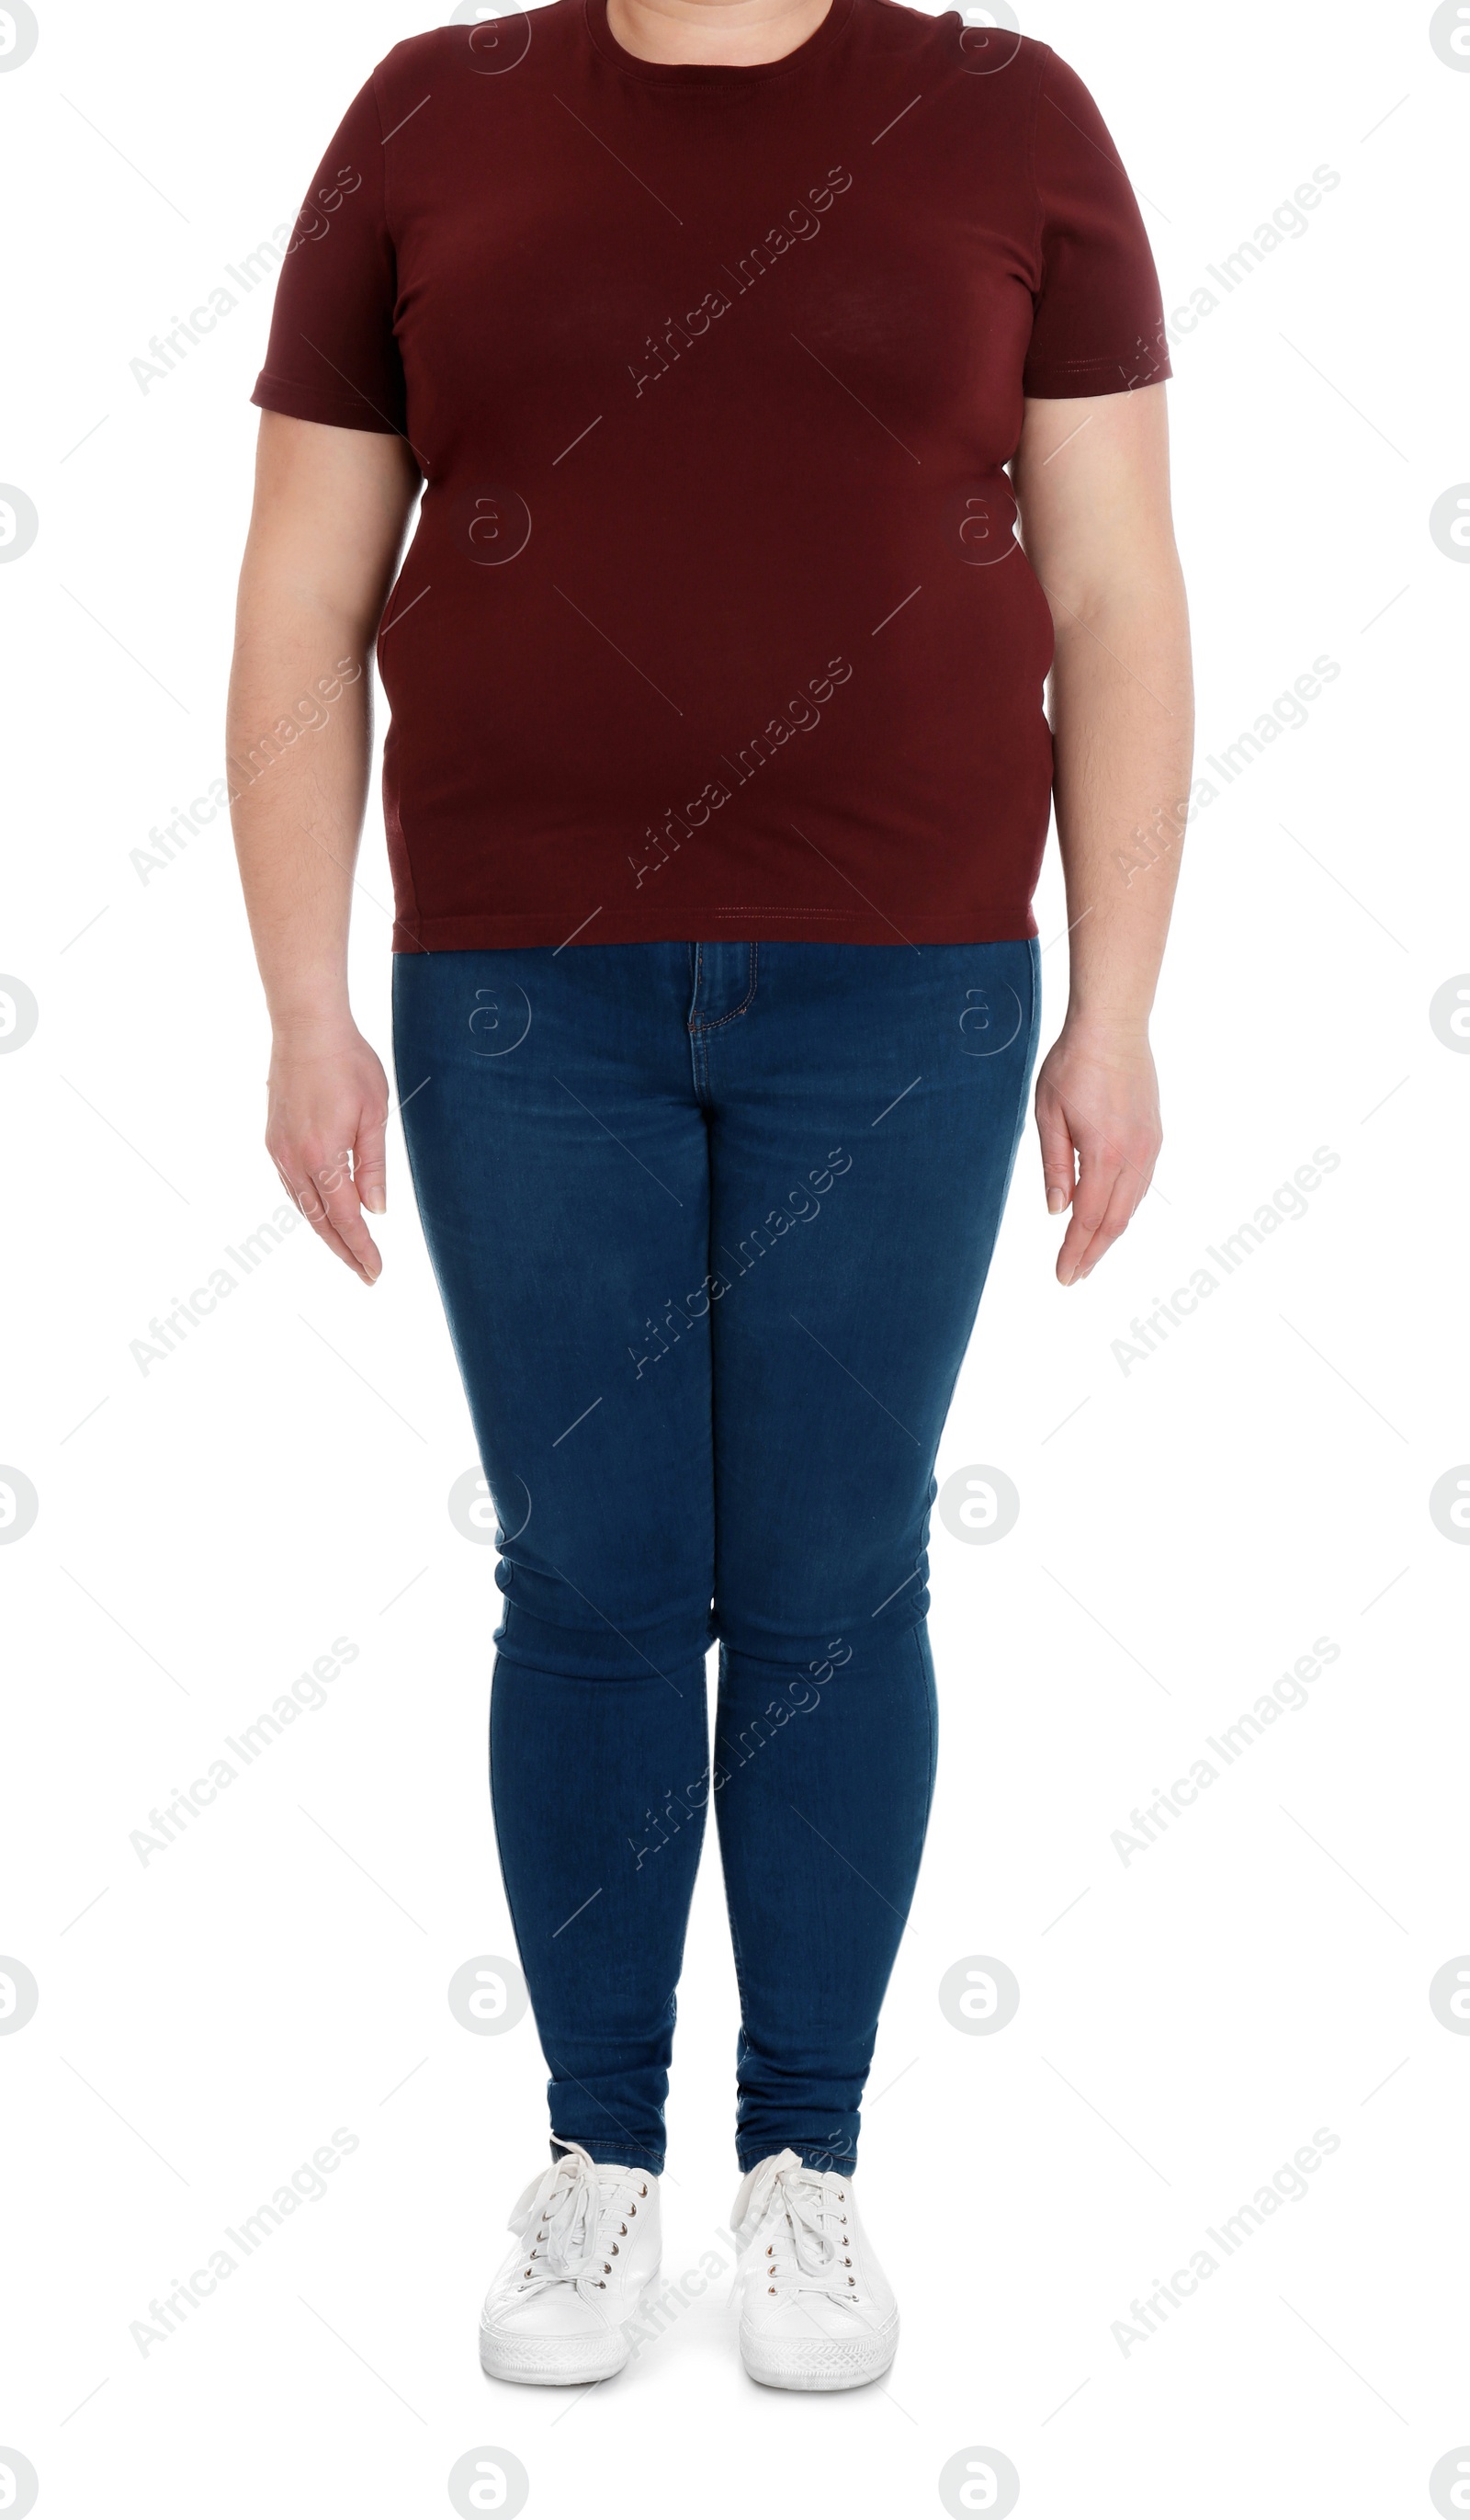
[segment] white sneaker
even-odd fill
[[[889,2368],[897,2347],[899,2322],[895,2299],[864,2233],[850,2179],[844,2174],[811,2170],[789,2148],[767,2158],[744,2178],[732,2208],[732,2228],[740,2244],[737,2278],[741,2296],[739,2342],[743,2366],[753,2379],[767,2386],[808,2391],[847,2389],[873,2381]]]
[[[480,2362],[487,2375],[533,2385],[580,2384],[612,2376],[627,2362],[631,2348],[625,2326],[636,2318],[645,2292],[657,2277],[661,2251],[658,2178],[644,2169],[595,2163],[581,2146],[572,2143],[519,2197],[507,2226],[519,2236],[486,2296],[480,2323]]]

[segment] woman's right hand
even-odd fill
[[[267,1148],[289,1194],[325,1243],[369,1286],[378,1280],[383,1263],[364,1217],[385,1211],[385,1131],[389,1087],[379,1058],[349,1019],[338,1032],[275,1037],[268,1085]]]

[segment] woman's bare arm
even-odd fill
[[[1171,519],[1165,388],[1155,385],[1098,398],[1028,401],[1014,471],[1025,549],[1050,603],[1057,640],[1051,685],[1056,818],[1066,884],[1071,957],[1069,1004],[1063,1029],[1040,1070],[1035,1100],[1049,1209],[1073,1209],[1056,1263],[1063,1285],[1083,1280],[1125,1228],[1148,1187],[1162,1137],[1148,1025],[1178,873],[1192,751],[1192,701],[1187,610]]]
[[[282,1179],[320,1236],[369,1284],[382,1265],[362,1211],[380,1213],[385,1203],[383,1148],[388,1091],[381,1064],[353,1022],[347,998],[346,952],[352,883],[367,786],[371,738],[371,651],[420,475],[413,458],[397,436],[321,426],[267,412],[261,416],[253,512],[240,583],[228,726],[232,819],[245,895],[273,1030],[266,1144]]]

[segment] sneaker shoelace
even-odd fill
[[[855,2306],[861,2299],[847,2215],[845,2187],[828,2191],[822,2175],[807,2168],[794,2151],[786,2150],[764,2165],[748,2203],[746,2220],[751,2235],[744,2250],[747,2275],[770,2296],[780,2297],[808,2292]]]
[[[602,2169],[578,2147],[563,2154],[521,2195],[507,2227],[528,2244],[517,2287],[521,2293],[569,2282],[585,2299],[591,2291],[605,2290],[623,2240],[648,2188],[646,2175],[623,2169],[604,2186]]]

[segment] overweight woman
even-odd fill
[[[1068,896],[1070,997],[1035,1099],[1061,1285],[1087,1278],[1146,1192],[1161,1135],[1147,1028],[1189,789],[1188,634],[1169,512],[1161,300],[1134,195],[1089,91],[1045,44],[880,0],[559,0],[401,43],[364,84],[328,148],[284,259],[264,374],[255,505],[242,581],[230,732],[235,832],[273,1031],[267,1147],[321,1239],[368,1286],[379,1278],[388,1082],[348,1009],[345,946],[370,753],[370,655],[387,694],[382,798],[394,890],[393,1056],[414,1187],[499,1522],[490,1770],[500,1867],[549,2075],[551,2161],[520,2193],[479,2330],[484,2369],[527,2384],[589,2381],[617,2371],[658,2259],[664,2111],[686,1923],[708,1813],[717,1823],[740,2001],[735,2119],[743,2364],[773,2387],[848,2389],[889,2367],[899,2322],[854,2186],[861,2097],[920,1857],[936,1767],[936,1695],[925,1626],[932,1468],[1010,1183],[1039,1036],[1035,888],[1053,796]],[[704,1659],[716,1642],[720,1688],[710,1731]]]

